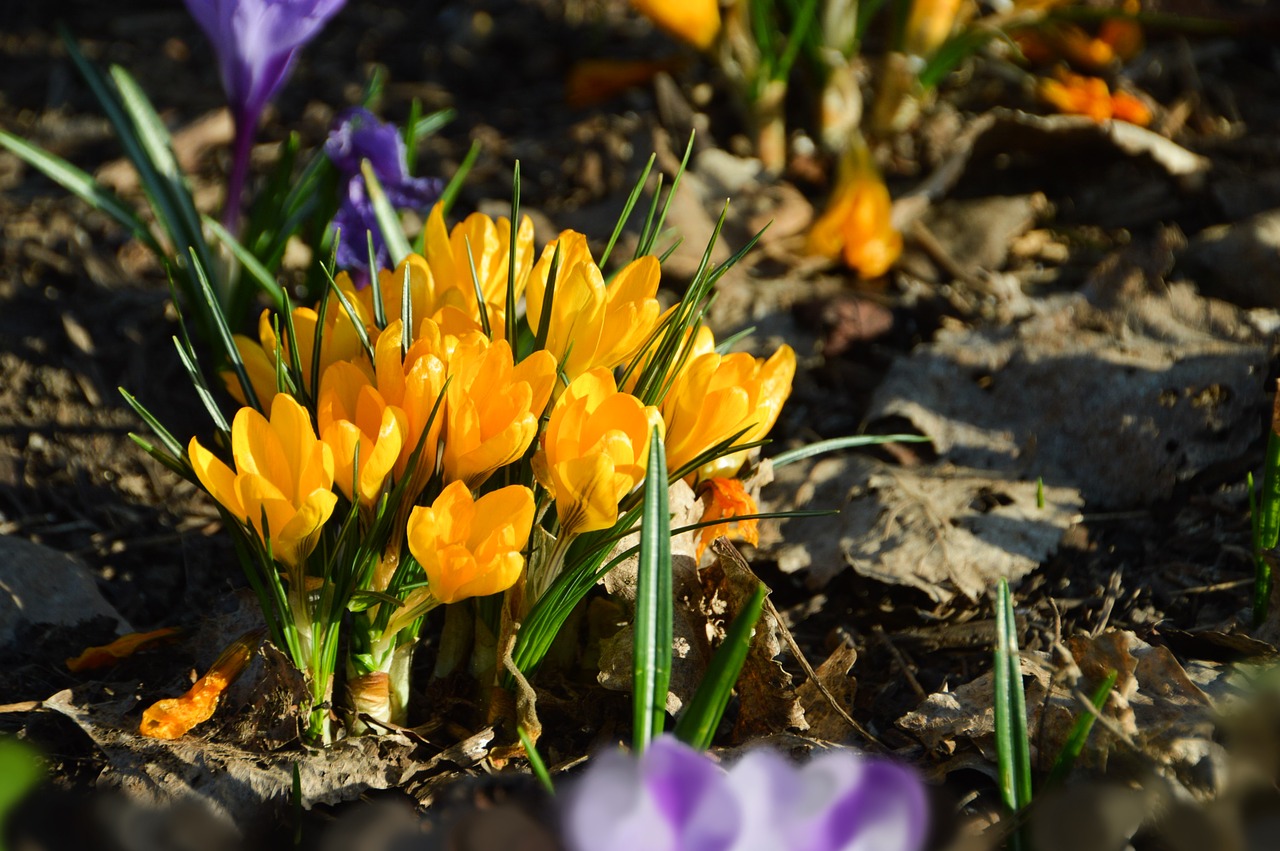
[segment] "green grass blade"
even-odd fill
[[[236,375],[247,403],[259,411],[263,412],[259,399],[248,377],[247,371],[219,303],[202,266],[194,247],[190,255],[191,266],[204,301],[207,315],[211,318],[214,331],[232,368]]]
[[[545,764],[524,727],[522,725],[517,727],[517,732],[530,764],[531,771],[549,794],[555,795],[555,789]]]
[[[330,270],[326,266],[325,271],[331,293],[337,298],[350,319],[370,363],[376,362],[374,351],[368,333],[360,316],[345,294],[340,289]],[[319,358],[314,358],[315,362],[319,362]],[[313,351],[320,352],[318,347]]]
[[[216,427],[224,432],[230,432],[230,427],[200,373],[194,352],[175,335],[173,339],[181,361],[197,394]]]
[[[415,122],[411,122],[414,138],[421,138],[437,132],[457,117],[457,111],[452,108],[445,108],[420,117]],[[412,173],[412,167],[408,170]],[[410,129],[408,124],[406,130]]]
[[[639,178],[633,188],[616,223],[610,238],[598,262],[598,267],[603,270],[614,247],[633,211],[643,190],[656,159],[656,154],[651,154]]]
[[[1016,814],[1029,804],[1032,797],[1028,732],[1023,685],[1014,614],[1007,580],[1000,578],[997,591],[996,614],[997,641],[994,656],[994,720],[999,781],[1002,798],[1011,813]],[[1011,847],[1022,848],[1021,838],[1015,833]]]
[[[368,160],[364,160],[360,165],[379,228],[390,255],[391,267],[395,267],[412,252],[398,217]],[[376,275],[378,270],[370,268],[370,276]]]
[[[749,650],[754,630],[762,612],[767,590],[763,583],[759,583],[752,595],[729,627],[724,640],[716,650],[701,683],[678,721],[674,733],[677,738],[700,751],[708,748],[725,710]]]
[[[639,557],[633,642],[633,750],[639,755],[663,731],[672,658],[674,596],[672,586],[670,519],[664,446],[658,430],[653,430],[650,444]]]
[[[1255,625],[1260,625],[1265,618],[1269,607],[1272,579],[1270,555],[1280,542],[1280,390],[1275,397],[1267,443],[1260,494],[1257,500],[1258,511],[1250,514],[1257,517],[1254,527],[1256,569],[1253,612]]]
[[[458,169],[448,183],[440,196],[443,212],[447,215],[452,208],[465,180],[476,161],[481,150],[481,143],[477,140],[473,142]]]
[[[137,399],[121,387],[117,389],[126,402],[147,425],[160,441],[165,451],[177,459],[183,457],[184,447]]]
[[[478,272],[474,260],[472,248],[469,237],[464,239],[471,280],[473,284],[474,293],[477,300],[479,317],[484,334],[491,340],[494,339],[483,290],[478,277]]]
[[[774,469],[788,464],[826,453],[850,448],[891,443],[914,443],[929,442],[929,438],[920,435],[904,434],[894,434],[890,435],[857,435],[820,441],[778,454],[771,459]]]
[[[157,255],[164,258],[164,252],[147,227],[119,197],[103,186],[90,175],[58,157],[21,138],[0,130],[0,145],[91,206],[106,213],[127,229]]]
[[[1084,710],[1078,717],[1046,780],[1046,787],[1060,784],[1068,775],[1082,751],[1097,719],[1093,713]],[[1118,679],[1118,672],[1112,669],[1092,695],[1091,702],[1095,710],[1101,712]]]
[[[401,350],[402,360],[407,357],[414,338],[414,322],[411,293],[411,267],[406,263],[402,279],[401,296],[401,320],[402,324],[401,341]]]
[[[284,309],[284,292],[268,269],[217,220],[208,216],[203,216],[203,222],[213,235],[229,249],[243,268],[255,282],[260,290],[268,295],[275,310],[280,311]]]
[[[375,326],[380,330],[385,330],[387,322],[379,272],[373,234],[371,230],[366,230],[367,263],[370,274],[370,286],[372,290],[373,313]]]
[[[541,315],[537,319],[533,351],[539,351],[545,349],[549,333],[553,310],[561,253],[561,243],[557,239],[556,244],[549,267],[547,282],[542,302]]]

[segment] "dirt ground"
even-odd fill
[[[415,97],[429,110],[453,106],[458,118],[422,145],[417,173],[450,176],[475,139],[484,149],[455,209],[503,212],[516,158],[540,242],[570,226],[601,242],[651,150],[669,168],[692,126],[699,129],[694,171],[671,217],[698,254],[726,193],[734,196],[724,241],[732,252],[764,221],[776,223],[755,253],[727,278],[713,318],[720,333],[756,326],[746,345],[759,353],[790,341],[802,366],[770,451],[860,431],[921,433],[931,440],[784,467],[763,495],[772,508],[842,507],[840,517],[774,524],[748,556],[799,646],[872,742],[808,697],[809,731],[742,724],[731,744],[772,737],[798,749],[809,738],[889,751],[916,766],[937,789],[937,847],[994,847],[998,814],[989,700],[995,578],[1008,576],[1014,589],[1038,769],[1045,772],[1100,669],[1120,668],[1126,691],[1077,773],[1135,787],[1157,775],[1175,789],[1120,807],[1148,827],[1133,841],[1138,848],[1249,847],[1280,801],[1239,780],[1238,753],[1223,722],[1231,663],[1272,659],[1280,632],[1276,618],[1255,630],[1249,620],[1252,580],[1246,474],[1260,470],[1271,409],[1280,293],[1280,74],[1274,13],[1250,2],[1163,3],[1158,10],[1253,23],[1232,34],[1204,36],[1155,27],[1128,75],[1156,107],[1156,141],[1117,139],[1081,120],[1049,117],[1025,90],[982,65],[955,77],[884,159],[894,198],[917,201],[903,259],[888,277],[869,283],[801,256],[802,230],[823,202],[831,165],[801,150],[778,181],[751,175],[743,127],[704,64],[689,56],[671,86],[641,87],[586,110],[565,105],[564,77],[579,58],[677,56],[678,48],[619,4],[583,0],[495,0],[443,5],[354,0],[307,51],[266,122],[254,162],[266,166],[288,128],[317,146],[339,108],[355,102],[374,63],[388,74],[381,115],[402,121]],[[127,436],[144,428],[116,391],[126,387],[181,436],[208,428],[174,351],[175,315],[160,269],[116,227],[7,154],[0,157],[0,532],[82,558],[103,596],[135,630],[243,617],[235,555],[208,497],[148,459]],[[209,46],[175,0],[58,4],[10,4],[0,11],[0,128],[26,137],[139,197],[103,117],[60,46],[57,25],[65,22],[92,60],[128,67],[177,134],[199,201],[212,212],[229,154],[212,118],[224,104]],[[323,837],[360,794],[390,808],[435,801],[434,817],[492,802],[522,826],[538,799],[523,781],[487,774],[472,734],[436,695],[417,694],[420,738],[362,755],[382,779],[315,794],[306,836]],[[199,641],[140,657],[91,684],[64,669],[62,659],[111,636],[118,626],[102,618],[75,629],[29,628],[4,653],[0,705],[45,700],[67,688],[81,707],[133,697],[124,715],[168,693],[208,660]],[[626,697],[568,674],[538,682],[548,762],[563,768],[620,732]],[[111,744],[82,733],[72,713],[4,709],[0,730],[20,732],[50,756],[53,812],[121,768]],[[1152,814],[1183,808],[1247,844],[1186,846]],[[292,830],[291,811],[278,800],[253,822],[263,845]],[[697,259],[679,250],[663,283],[677,292]],[[234,737],[227,719],[201,739],[213,750]],[[790,652],[781,659],[798,684],[808,678]]]

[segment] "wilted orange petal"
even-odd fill
[[[139,731],[143,736],[160,739],[175,739],[184,735],[195,726],[209,719],[216,709],[221,695],[240,675],[250,660],[253,647],[261,637],[255,631],[236,640],[219,658],[204,676],[199,679],[186,694],[178,698],[162,699],[145,710]]]
[[[736,536],[741,540],[754,545],[758,545],[758,518],[737,521],[732,518],[759,513],[754,499],[747,493],[741,481],[736,479],[712,478],[705,483],[707,488],[703,495],[707,502],[701,522],[724,520],[725,522],[701,528],[695,558],[700,561],[703,553],[710,542],[720,536]]]
[[[566,101],[570,107],[577,109],[598,105],[630,89],[648,84],[661,72],[673,70],[679,64],[673,60],[584,59],[578,62],[571,68],[566,79]]]
[[[180,632],[179,628],[171,627],[143,633],[132,633],[121,637],[106,645],[87,648],[76,657],[66,659],[66,665],[69,671],[76,672],[109,667],[139,651],[160,643]]]
[[[1125,92],[1116,92],[1112,98],[1112,114],[1114,118],[1144,127],[1149,125],[1152,117],[1149,109],[1141,100]]]

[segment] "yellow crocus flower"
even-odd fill
[[[409,461],[421,442],[422,448],[419,454],[415,472],[423,483],[434,472],[440,435],[444,421],[444,409],[441,405],[434,419],[430,419],[444,388],[449,354],[459,338],[442,334],[438,325],[429,319],[422,322],[419,336],[402,357],[401,344],[402,326],[399,320],[392,322],[380,336],[375,347],[375,373],[377,390],[389,405],[394,405],[406,414],[406,433],[394,470],[397,477],[404,476]],[[429,420],[430,428],[424,440]],[[477,331],[472,336],[481,337]]]
[[[902,252],[902,236],[892,225],[892,200],[864,145],[854,144],[841,165],[837,184],[826,210],[812,226],[807,239],[807,252],[833,260],[841,259],[862,278],[868,279],[878,277],[888,271]]]
[[[669,469],[678,471],[712,446],[746,429],[736,443],[749,443],[763,438],[775,422],[790,392],[796,365],[794,350],[785,344],[766,361],[742,352],[722,355],[714,352],[714,341],[709,330],[703,327],[696,339],[690,356],[662,402],[661,408],[666,427],[666,446]],[[733,476],[745,459],[745,451],[728,455],[703,465],[698,472],[700,478]]]
[[[429,593],[438,603],[449,604],[469,597],[484,596],[505,591],[517,580],[524,565],[522,550],[528,540],[533,521],[535,506],[531,489],[520,485],[504,487],[475,499],[462,481],[456,481],[445,487],[430,507],[419,506],[412,511],[407,526],[407,538],[410,550],[426,572]]]
[[[539,418],[549,399],[556,377],[556,363],[546,351],[535,352],[518,364],[514,364],[510,345],[504,340],[490,342],[479,334],[458,342],[448,362],[449,384],[446,393],[446,433],[444,441],[443,464],[446,480],[465,482],[469,488],[479,487],[493,471],[520,458],[528,448],[537,432]]]
[[[277,391],[276,362],[277,356],[287,366],[292,365],[291,348],[286,341],[277,337],[270,309],[260,314],[257,342],[246,335],[234,335],[233,340],[244,364],[251,384],[262,407],[269,411]],[[356,329],[339,304],[336,311],[329,309],[323,334],[320,373],[334,362],[360,358],[361,345]],[[292,311],[301,371],[305,388],[310,392],[316,327],[319,315],[313,308],[297,307]],[[230,394],[243,405],[247,403],[236,374],[228,371],[221,374]],[[280,325],[282,332],[287,327],[282,319]]]
[[[721,29],[721,20],[718,0],[632,0],[633,7],[666,32],[702,50],[710,49]]]
[[[909,54],[922,57],[931,57],[951,35],[961,6],[960,0],[914,0],[903,31],[903,49]]]
[[[546,247],[530,277],[526,295],[530,325],[536,333],[546,322],[546,350],[552,353],[570,382],[594,367],[614,368],[633,356],[649,335],[658,321],[659,307],[656,297],[660,275],[660,262],[653,256],[641,257],[621,269],[608,286],[592,257],[584,234],[566,231]],[[549,318],[544,316],[544,305],[550,270],[558,244],[561,250]]]
[[[656,409],[644,405],[632,395],[619,392],[610,370],[598,367],[576,378],[557,400],[533,466],[539,480],[555,499],[562,537],[612,527],[618,520],[618,504],[645,476],[652,428],[662,423]]]
[[[297,567],[315,546],[317,533],[333,511],[337,498],[333,491],[335,461],[331,449],[317,438],[308,413],[291,396],[277,393],[271,404],[269,421],[253,408],[243,407],[234,417],[231,433],[235,471],[192,438],[188,448],[191,465],[203,487],[232,515],[252,526],[264,542],[269,542],[276,560]]]
[[[348,361],[330,365],[322,377],[317,413],[320,436],[333,452],[336,483],[346,496],[368,508],[376,503],[393,469],[400,457],[408,429],[408,419],[404,410],[388,403],[363,370]],[[359,495],[353,494],[353,484]]]
[[[511,224],[508,218],[500,217],[496,222],[488,216],[475,212],[448,231],[445,224],[442,204],[437,203],[429,215],[424,232],[424,257],[434,277],[436,301],[432,316],[438,311],[450,308],[476,321],[479,328],[479,306],[476,296],[477,282],[483,298],[491,330],[495,339],[504,337],[510,253]],[[515,299],[521,298],[528,280],[534,254],[534,231],[531,219],[526,215],[520,222],[516,242]]]

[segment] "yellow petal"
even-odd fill
[[[232,514],[244,521],[247,516],[235,490],[235,474],[226,464],[200,445],[194,436],[188,444],[188,456],[199,481],[210,495]]]

